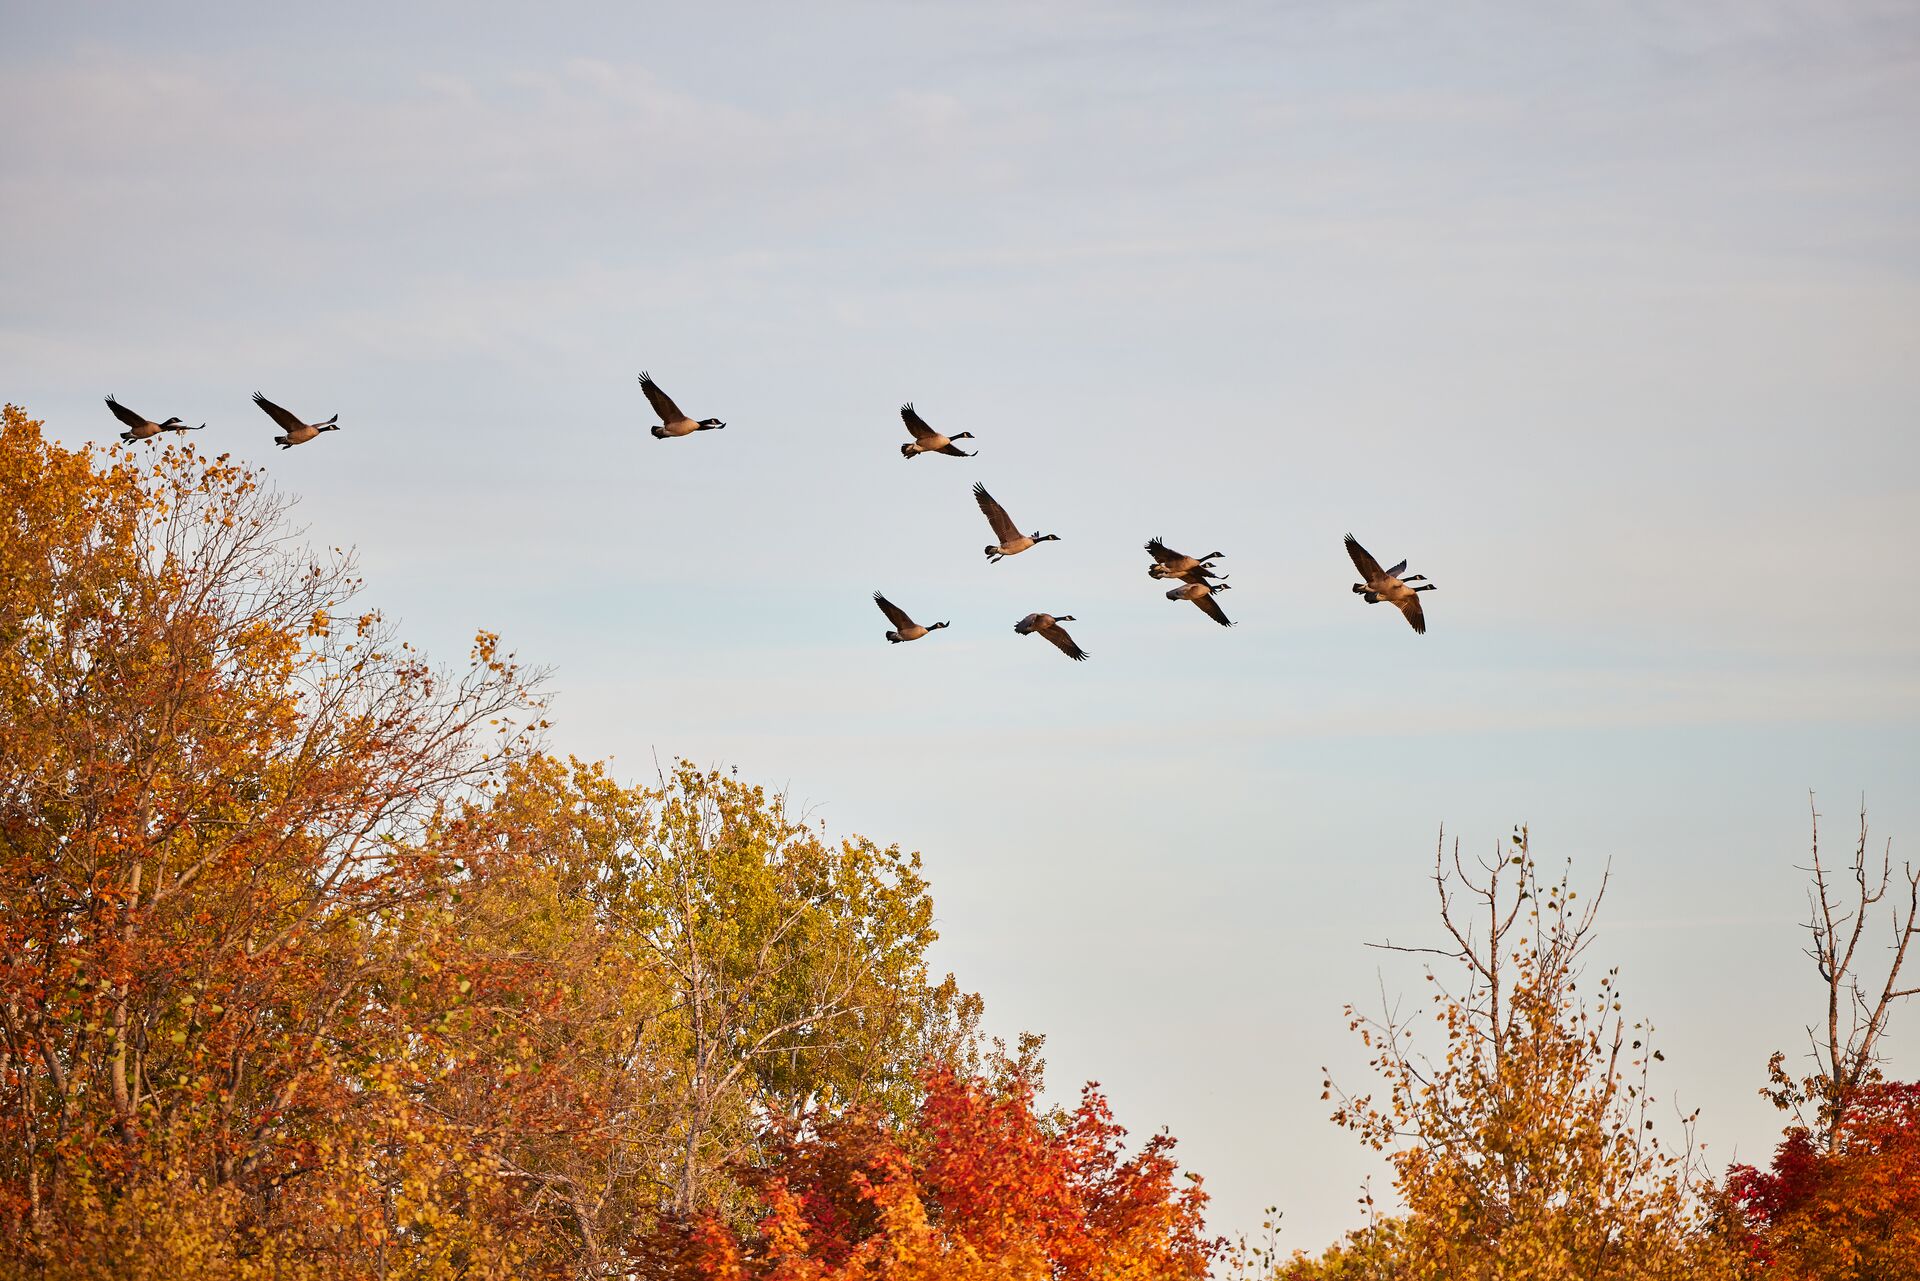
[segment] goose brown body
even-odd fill
[[[1223,557],[1224,553],[1216,551],[1201,557],[1188,556],[1168,548],[1157,536],[1144,545],[1156,562],[1148,571],[1150,576],[1157,579],[1177,579],[1190,583],[1204,583],[1209,579],[1223,579],[1228,576],[1218,574],[1211,564],[1213,560]]]
[[[167,432],[181,432],[204,429],[205,423],[191,428],[176,416],[157,422],[148,420],[133,410],[119,403],[111,393],[105,399],[105,403],[120,422],[126,425],[127,430],[120,433],[119,439],[129,443],[153,438]]]
[[[922,638],[932,631],[948,627],[949,623],[944,621],[924,626],[919,625],[903,610],[891,602],[877,591],[872,595],[877,606],[895,626],[884,634],[890,643],[901,643]]]
[[[1213,620],[1223,626],[1234,626],[1215,598],[1215,593],[1230,589],[1226,584],[1208,584],[1204,582],[1191,582],[1182,586],[1171,589],[1165,594],[1170,601],[1187,601],[1192,603]]]
[[[699,431],[721,429],[727,425],[717,418],[694,420],[684,413],[651,378],[649,373],[643,372],[638,380],[654,412],[663,420],[650,431],[657,440],[687,436]]]
[[[1437,589],[1422,575],[1412,575],[1402,578],[1407,564],[1404,560],[1390,569],[1384,569],[1349,533],[1345,539],[1346,548],[1363,581],[1352,587],[1353,592],[1362,596],[1367,604],[1384,602],[1396,605],[1416,633],[1423,635],[1426,629],[1423,612],[1418,593]]]
[[[999,542],[984,548],[989,564],[1026,550],[1040,542],[1060,540],[1057,535],[1039,533],[1023,534],[1000,504],[985,489],[983,484],[975,483],[973,490],[977,505],[986,517]]]
[[[1090,656],[1079,647],[1060,624],[1066,621],[1075,621],[1074,616],[1068,615],[1055,616],[1047,613],[1031,613],[1015,624],[1014,629],[1017,634],[1025,635],[1037,633],[1075,661],[1083,661]]]
[[[339,430],[336,414],[324,422],[308,424],[289,411],[268,400],[257,391],[253,397],[254,402],[283,430],[283,434],[273,438],[280,448],[285,449],[313,440],[323,432]]]
[[[912,403],[901,405],[901,416],[913,439],[900,447],[903,456],[910,459],[922,453],[936,452],[963,458],[976,456],[958,448],[953,441],[973,438],[971,432],[961,432],[951,437],[938,433],[917,414]]]

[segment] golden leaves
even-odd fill
[[[1438,1050],[1421,1053],[1410,1022],[1348,1016],[1386,1086],[1385,1103],[1344,1095],[1327,1077],[1322,1095],[1338,1103],[1332,1117],[1373,1149],[1388,1152],[1405,1212],[1394,1220],[1375,1220],[1319,1260],[1295,1259],[1279,1275],[1297,1278],[1372,1275],[1378,1266],[1397,1276],[1621,1278],[1733,1275],[1734,1259],[1707,1228],[1702,1175],[1690,1142],[1670,1156],[1653,1133],[1647,1069],[1658,1053],[1621,1065],[1618,1055],[1627,1036],[1613,971],[1602,975],[1593,998],[1580,997],[1581,962],[1605,885],[1582,907],[1566,873],[1550,884],[1538,879],[1522,827],[1514,835],[1512,854],[1468,865],[1457,852],[1435,867],[1441,920],[1451,946],[1400,950],[1440,954],[1459,986],[1456,995],[1432,968]]]

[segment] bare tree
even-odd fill
[[[1808,920],[1811,945],[1805,950],[1827,988],[1825,1027],[1807,1027],[1815,1072],[1798,1080],[1787,1074],[1785,1052],[1776,1052],[1769,1063],[1772,1087],[1762,1091],[1779,1107],[1799,1114],[1808,1103],[1816,1106],[1816,1122],[1830,1152],[1840,1147],[1847,1111],[1859,1088],[1880,1079],[1881,1043],[1896,1002],[1920,993],[1920,983],[1901,987],[1903,969],[1920,925],[1920,871],[1903,862],[1901,876],[1906,888],[1904,915],[1892,871],[1890,839],[1884,846],[1878,872],[1870,867],[1868,824],[1864,801],[1859,816],[1859,833],[1850,866],[1831,870],[1820,853],[1819,813],[1809,793],[1812,833]],[[1879,915],[1883,902],[1890,927],[1889,956],[1883,969],[1871,966],[1871,954],[1859,950],[1877,928],[1869,920]]]

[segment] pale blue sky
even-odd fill
[[[1920,598],[1905,579],[1920,506],[1920,21],[1912,4],[1731,3],[699,6],[0,6],[0,389],[70,440],[110,436],[101,396],[210,425],[198,441],[266,464],[318,541],[359,547],[371,597],[448,660],[484,625],[557,672],[554,746],[649,773],[656,748],[786,786],[832,825],[924,850],[941,912],[939,961],[985,994],[995,1029],[1046,1031],[1057,1087],[1097,1076],[1136,1132],[1169,1125],[1230,1231],[1281,1205],[1287,1246],[1319,1246],[1352,1222],[1355,1186],[1377,1163],[1325,1120],[1319,1066],[1365,1083],[1340,1005],[1423,985],[1363,942],[1429,930],[1428,866],[1439,824],[1483,847],[1530,820],[1542,854],[1615,869],[1599,959],[1621,963],[1630,1004],[1660,1025],[1674,1088],[1720,1158],[1765,1156],[1778,1124],[1757,1093],[1770,1049],[1795,1047],[1816,998],[1796,949],[1807,788],[1840,832],[1862,791],[1897,853],[1920,856]],[[1435,579],[1426,638],[1347,593],[1346,531]],[[1139,544],[1156,533],[1189,552],[1225,548],[1231,633],[1159,595]],[[988,568],[972,481],[1062,541]],[[897,403],[908,398],[939,428],[975,432],[980,458],[900,460]],[[665,444],[646,437],[640,369],[726,432]],[[1075,666],[1010,624],[1034,608],[1073,613],[1092,661]],[[281,456],[255,389],[342,432]],[[889,648],[872,589],[951,630]],[[1896,1071],[1920,1074],[1920,1009],[1897,1039]]]

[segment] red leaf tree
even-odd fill
[[[1011,1281],[1029,1278],[1203,1278],[1220,1244],[1203,1235],[1204,1194],[1195,1175],[1181,1176],[1172,1157],[1173,1138],[1156,1134],[1130,1156],[1104,1096],[1090,1083],[1073,1111],[1048,1113],[1037,1108],[1038,1068],[1001,1058],[985,1074],[940,1067],[925,1076],[925,1098],[908,1126],[890,1126],[874,1113],[854,1113],[781,1138],[765,1160],[744,1176],[764,1207],[758,1223],[742,1229],[710,1216],[697,1221],[667,1248],[671,1267],[711,1281],[853,1281],[857,1278]]]
[[[1729,1170],[1727,1189],[1745,1216],[1751,1255],[1766,1276],[1841,1281],[1920,1276],[1920,1083],[1872,1083],[1856,1088],[1836,1147],[1829,1151],[1819,1135],[1803,1126],[1790,1129],[1767,1170],[1741,1165]]]

